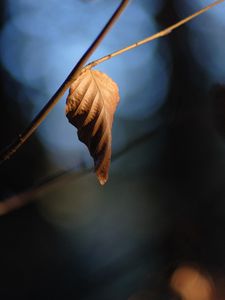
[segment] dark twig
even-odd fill
[[[91,168],[87,168],[82,170],[78,170],[76,166],[72,168],[65,171],[59,172],[50,176],[46,177],[25,191],[7,198],[0,202],[0,216],[5,215],[11,212],[24,206],[32,201],[35,201],[35,197],[42,195],[47,192],[57,187],[58,188],[68,183],[73,180],[74,181],[80,179],[94,170]],[[145,142],[156,135],[159,131],[161,127],[158,127],[152,131],[142,135],[131,141],[121,149],[113,154],[112,159],[112,163],[134,148]]]
[[[79,61],[76,65],[63,83],[52,97],[48,102],[37,115],[27,128],[26,128],[24,132],[19,135],[14,142],[13,142],[1,152],[0,157],[0,164],[1,164],[15,154],[16,152],[30,137],[42,122],[68,89],[79,74],[82,68],[96,49],[117,20],[128,4],[130,0],[123,0],[113,15],[98,36]]]

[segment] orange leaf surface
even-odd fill
[[[70,123],[74,125],[78,130],[78,136],[79,140],[86,144],[92,157],[93,157],[95,165],[95,171],[99,180],[102,185],[107,182],[111,156],[111,152],[112,136],[111,132],[114,115],[119,99],[119,93],[117,84],[112,79],[102,72],[95,70],[87,70],[79,76],[73,83],[70,88],[66,103],[66,115]]]

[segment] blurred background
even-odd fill
[[[225,4],[221,4],[165,37],[125,53],[98,66],[99,70],[107,73],[119,85],[121,101],[115,117],[113,129],[113,153],[118,154],[121,150],[126,149],[112,161],[108,183],[102,188],[92,172],[83,173],[93,165],[86,147],[78,141],[75,129],[68,122],[64,114],[66,94],[61,100],[33,136],[12,159],[4,163],[0,169],[0,194],[2,200],[25,190],[47,176],[72,168],[77,175],[47,190],[42,190],[31,198],[27,206],[0,217],[0,299],[59,299],[105,300],[118,299],[175,299],[168,287],[171,274],[181,263],[192,264],[204,270],[213,281],[225,276],[225,92]],[[1,149],[11,142],[28,124],[57,89],[121,2],[116,0],[51,0],[45,1],[23,0],[6,0],[0,2],[0,66],[1,86],[0,117]],[[91,59],[96,59],[144,38],[194,12],[213,1],[177,0],[133,0]]]

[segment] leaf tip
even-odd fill
[[[101,174],[97,174],[98,182],[99,180],[100,185],[103,185],[101,186],[105,185],[106,181],[107,183],[108,177],[109,176]]]

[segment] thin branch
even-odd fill
[[[3,151],[0,155],[0,164],[11,157],[29,138],[34,132],[46,117],[63,95],[80,73],[83,66],[91,55],[95,50],[125,8],[128,4],[130,0],[123,0],[120,5],[114,14],[106,25],[102,31],[71,72],[67,78],[61,86],[44,107],[38,114],[31,123],[28,127],[23,133],[19,135],[17,139],[5,149]],[[188,22],[192,19],[202,14],[211,8],[225,1],[225,0],[218,0],[195,13],[190,16],[167,28],[145,39],[135,43],[125,48],[119,50],[111,54],[105,56],[97,60],[92,62],[82,69],[84,70],[91,68],[111,58],[156,39],[167,35],[177,28]]]
[[[83,66],[97,47],[129,2],[124,0],[120,5],[114,14],[96,39],[74,68],[61,86],[24,132],[0,155],[0,163],[11,157],[25,142],[33,133],[41,123],[70,86],[80,73]],[[48,188],[57,181],[63,182],[63,178],[69,179],[67,177],[70,173],[74,176],[71,170],[56,175],[52,178],[48,178],[48,183],[45,181],[37,185],[25,192],[7,199],[4,202],[0,203],[0,215],[3,215],[26,204],[30,198]],[[127,51],[144,44],[156,39],[167,35],[175,29],[179,27],[213,7],[225,1],[225,0],[218,0],[188,17],[169,27],[147,38],[111,54],[103,57],[87,65],[87,66],[82,69],[91,68],[111,58],[121,54]],[[79,177],[91,171],[87,169],[79,173],[75,173],[75,176]],[[133,146],[125,146],[128,148],[122,150],[121,155],[135,145],[138,142],[132,141]],[[119,158],[121,154],[117,154]]]
[[[83,70],[89,69],[94,67],[99,64],[112,58],[130,50],[140,46],[154,40],[165,36],[169,34],[175,29],[190,21],[191,20],[204,13],[213,7],[225,1],[225,0],[218,0],[195,13],[185,18],[178,22],[163,30],[159,32],[140,41],[121,49],[105,56],[98,59],[88,64]]]
[[[17,139],[4,149],[0,155],[0,164],[11,157],[30,137],[42,122],[57,103],[71,85],[73,81],[77,78],[82,68],[93,53],[102,41],[108,32],[112,27],[117,20],[128,4],[130,0],[123,0],[113,15],[92,44],[81,58],[63,83],[52,97],[48,102],[37,115],[27,128],[26,128],[24,132],[17,137]]]
[[[26,205],[32,201],[35,201],[35,197],[40,196],[53,189],[61,187],[66,184],[68,184],[71,180],[75,181],[94,171],[93,168],[86,168],[82,170],[78,170],[77,167],[73,167],[73,168],[54,174],[43,179],[34,185],[30,188],[21,193],[11,196],[5,199],[0,202],[0,217],[7,214]],[[160,126],[149,132],[132,140],[119,150],[113,154],[112,159],[112,163],[118,159],[128,152],[137,147],[151,138],[155,137],[157,133],[159,133],[163,126]]]

